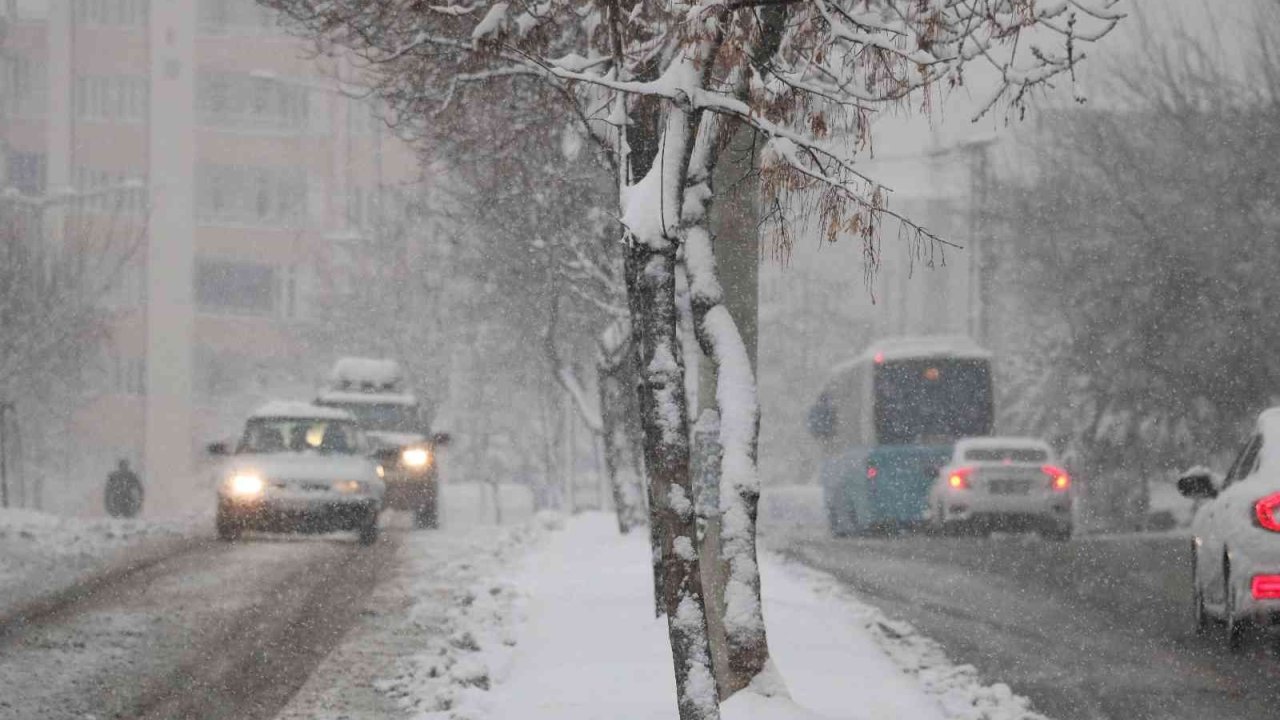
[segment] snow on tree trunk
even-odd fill
[[[683,360],[676,329],[677,320],[674,293],[674,247],[656,250],[639,243],[629,250],[642,267],[637,287],[648,313],[636,324],[641,366],[641,408],[645,437],[645,455],[650,487],[650,523],[660,608],[667,618],[682,720],[718,718],[718,697],[710,660],[699,563],[695,548],[696,528],[692,500],[689,435],[685,402]]]
[[[660,130],[653,159],[637,182],[624,187],[620,196],[623,222],[627,229],[628,288],[631,293],[632,322],[641,390],[640,403],[649,486],[651,536],[660,609],[667,618],[681,720],[708,720],[719,717],[719,697],[711,660],[694,513],[685,359],[678,326],[676,243],[686,170],[691,153],[695,116],[673,106],[654,117]],[[691,55],[668,71],[670,82],[690,85],[697,81]]]
[[[729,569],[723,590],[724,622],[729,658],[727,695],[745,687],[768,665],[769,653],[762,609],[756,542],[756,526],[760,488],[757,467],[759,413],[754,372],[737,326],[721,301],[720,289],[716,279],[710,239],[704,226],[686,228],[686,251],[691,281],[696,329],[701,343],[716,367],[715,401],[720,412],[720,478],[721,558]]]
[[[757,465],[759,413],[755,375],[742,335],[723,302],[723,291],[717,277],[713,246],[706,223],[713,196],[710,183],[713,154],[723,128],[717,118],[709,115],[701,125],[682,211],[682,242],[695,330],[699,344],[716,369],[715,405],[719,413],[719,536],[716,543],[721,557],[703,560],[723,563],[725,571],[714,576],[723,578],[723,587],[711,588],[713,605],[721,610],[728,666],[716,669],[724,699],[751,684],[768,667],[770,657],[763,615],[756,543],[756,527],[760,486]]]

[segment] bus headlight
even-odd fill
[[[402,453],[401,460],[404,465],[412,469],[422,469],[428,467],[431,462],[431,454],[428,449],[419,447],[405,449]]]
[[[229,479],[228,486],[229,493],[234,497],[246,499],[259,496],[265,491],[265,481],[261,475],[251,472],[242,472],[234,475]]]

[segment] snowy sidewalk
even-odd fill
[[[665,620],[654,619],[647,533],[641,530],[623,538],[610,515],[591,513],[567,519],[548,514],[504,528],[457,522],[441,531],[404,533],[396,569],[361,610],[361,619],[279,716],[279,720],[369,720],[390,717],[429,720],[669,720],[676,717],[675,689]],[[763,564],[766,615],[774,658],[795,702],[741,693],[723,708],[725,720],[1044,720],[1002,684],[983,685],[973,667],[953,665],[933,642],[852,597],[829,576],[767,556]]]
[[[515,648],[505,672],[496,673],[485,714],[493,720],[592,720],[600,719],[665,720],[675,717],[675,692],[665,621],[654,619],[647,533],[619,536],[612,518],[601,513],[575,517],[530,555],[513,580],[524,598],[515,635]],[[982,686],[973,667],[951,665],[935,644],[849,596],[828,576],[768,557],[763,562],[764,601],[772,651],[795,704],[741,694],[723,708],[726,720],[773,720],[810,717],[862,719],[963,720],[1040,718],[1004,685]]]

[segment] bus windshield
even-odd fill
[[[878,443],[884,445],[919,445],[951,443],[962,437],[989,435],[993,424],[993,409],[989,368],[986,360],[942,358],[894,361],[876,366],[874,380],[875,408],[875,426]]]

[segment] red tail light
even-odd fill
[[[1255,524],[1264,529],[1274,532],[1280,532],[1280,493],[1274,493],[1257,501],[1254,506],[1255,514]]]
[[[948,486],[953,489],[960,490],[969,489],[970,485],[969,478],[974,468],[966,467],[953,469],[948,476]]]
[[[1280,575],[1256,575],[1252,577],[1251,588],[1252,595],[1254,599],[1280,599]]]
[[[1041,470],[1049,477],[1051,488],[1056,491],[1067,491],[1070,487],[1070,478],[1066,471],[1061,468],[1050,465],[1044,465]]]

